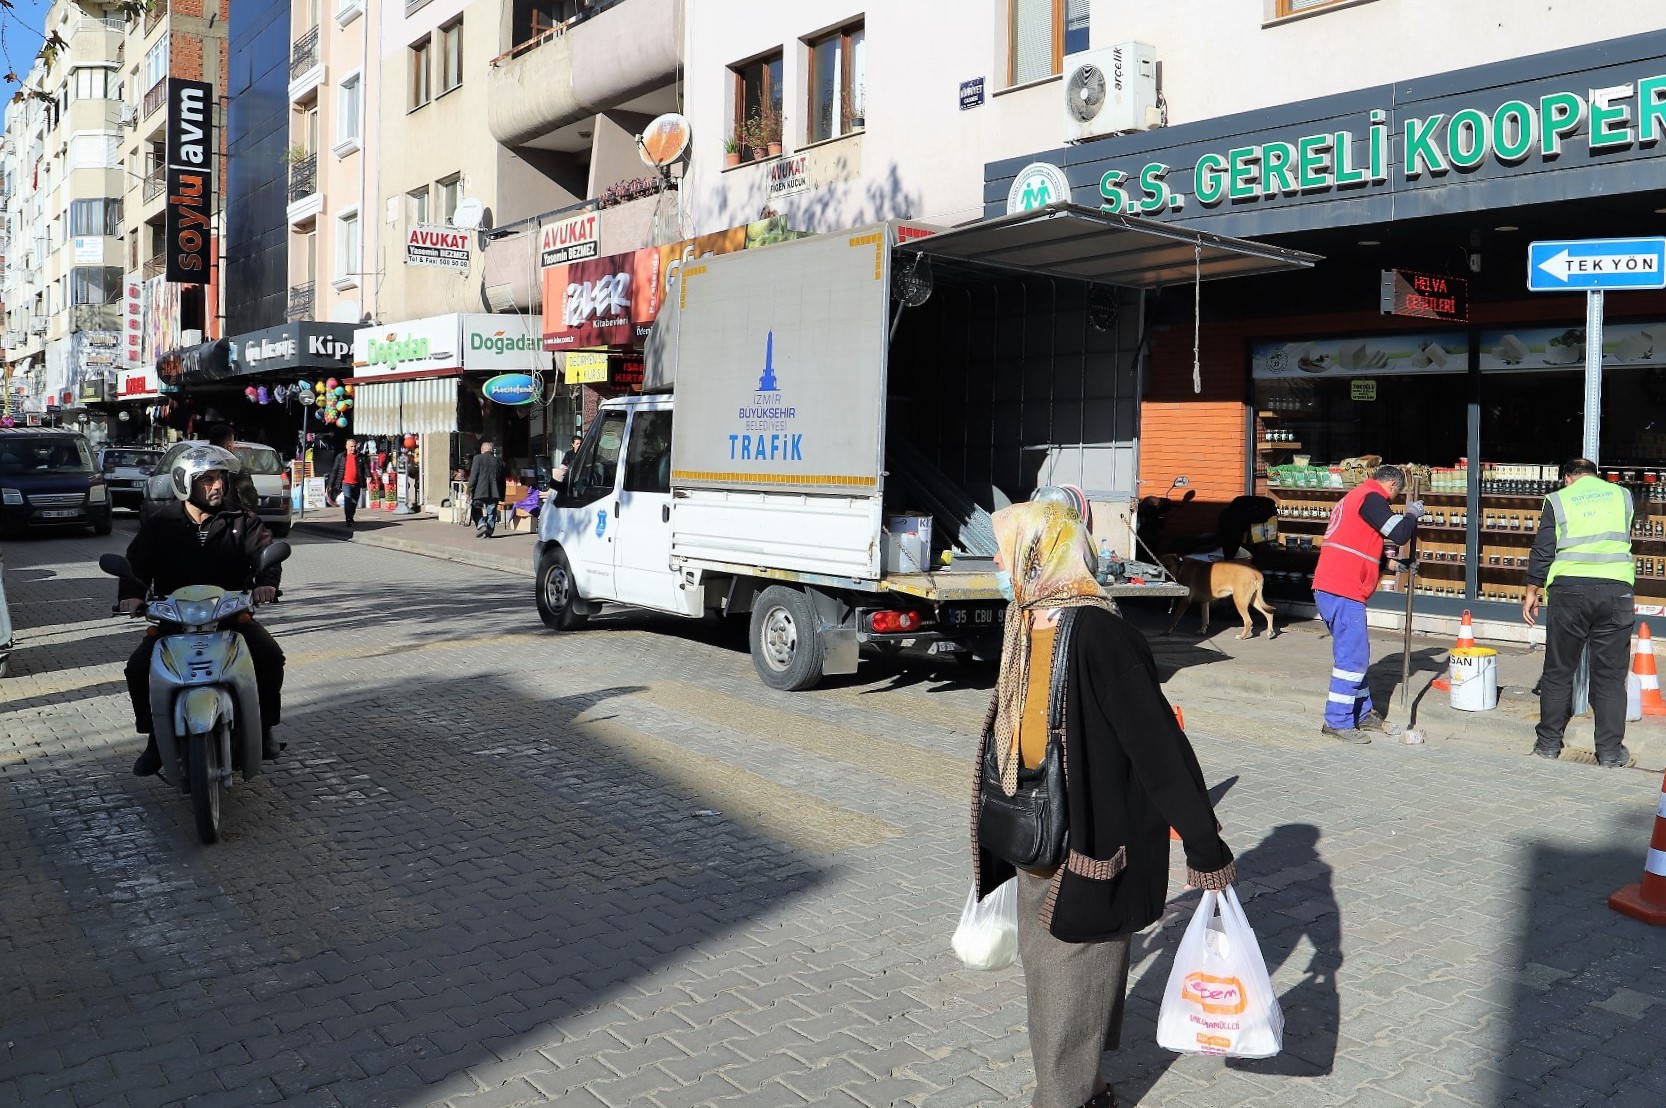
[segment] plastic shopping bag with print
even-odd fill
[[[1003,969],[1013,964],[1017,951],[1017,883],[1015,878],[1004,883],[979,902],[975,886],[969,893],[960,923],[952,938],[952,947],[968,969],[993,971]]]
[[[1232,887],[1220,892],[1206,891],[1180,943],[1161,1005],[1158,1026],[1158,1045],[1175,1052],[1262,1059],[1280,1053],[1284,1018],[1257,942]]]

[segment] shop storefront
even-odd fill
[[[1407,466],[1421,479],[1429,512],[1421,534],[1418,612],[1451,617],[1469,607],[1500,637],[1517,629],[1528,552],[1557,464],[1582,452],[1585,298],[1527,292],[1527,245],[1534,240],[1619,237],[1658,233],[1666,206],[1666,33],[1654,33],[1116,139],[988,166],[985,197],[996,215],[1038,161],[1061,171],[1073,202],[1199,230],[1249,237],[1322,255],[1314,271],[1176,289],[1151,301],[1140,463],[1141,493],[1159,496],[1184,474],[1198,497],[1169,513],[1169,535],[1216,530],[1220,509],[1242,496],[1268,497],[1277,536],[1252,548],[1274,599],[1298,606],[1311,600],[1310,577],[1332,505],[1377,462]],[[1666,607],[1666,294],[1630,291],[1608,295],[1599,462],[1612,478],[1638,489],[1638,611],[1650,616]],[[1384,277],[1398,270],[1427,277],[1420,296],[1384,301]],[[1378,593],[1380,622],[1405,605],[1401,595]]]
[[[480,439],[491,438],[504,457],[509,473],[532,478],[542,457],[558,456],[575,421],[564,396],[552,388],[551,361],[537,334],[537,320],[518,315],[461,313],[354,330],[353,340],[354,431],[362,437],[420,437],[422,502],[437,505],[449,495],[450,476],[478,452]],[[488,397],[484,387],[493,376],[522,373],[531,377],[539,398],[534,402],[508,404]]]

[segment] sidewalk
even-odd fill
[[[1329,637],[1318,620],[1296,620],[1283,624],[1274,640],[1259,630],[1253,639],[1236,640],[1240,627],[1229,605],[1216,606],[1209,638],[1201,638],[1194,610],[1173,635],[1161,634],[1168,622],[1165,604],[1145,602],[1124,605],[1124,613],[1146,632],[1165,675],[1165,692],[1185,711],[1189,725],[1228,734],[1252,731],[1260,738],[1312,740],[1319,735],[1331,658]],[[1543,667],[1543,651],[1512,643],[1479,641],[1498,650],[1499,705],[1488,713],[1452,710],[1446,693],[1428,686],[1444,672],[1450,639],[1413,635],[1409,704],[1400,696],[1401,635],[1373,630],[1370,682],[1377,706],[1398,726],[1413,720],[1429,745],[1459,743],[1526,755],[1532,745],[1539,704],[1531,692]],[[406,516],[360,510],[351,533],[345,529],[339,507],[296,520],[301,534],[338,539],[531,577],[535,532],[499,530],[493,539],[479,540],[470,526],[449,523],[430,514]],[[1628,724],[1626,742],[1639,769],[1666,770],[1666,716]],[[1562,761],[1595,764],[1591,717],[1587,714],[1570,722]]]

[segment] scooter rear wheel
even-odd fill
[[[221,743],[223,722],[207,735],[189,735],[189,777],[191,798],[196,825],[200,839],[207,846],[219,841],[222,785],[220,774]]]

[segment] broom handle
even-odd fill
[[[1406,566],[1405,587],[1405,614],[1402,644],[1400,690],[1402,708],[1407,705],[1409,697],[1410,655],[1414,595],[1417,570],[1416,535],[1415,529],[1412,537],[1401,551],[1402,562]],[[1417,499],[1418,478],[1414,475],[1408,478],[1406,500],[1408,504]]]

